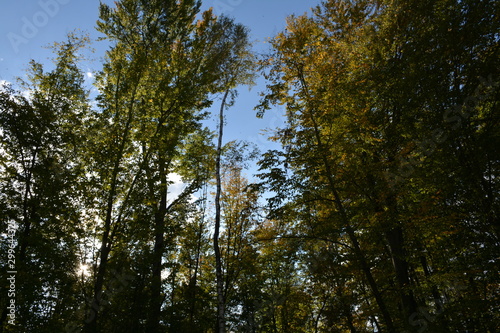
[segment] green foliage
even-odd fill
[[[91,102],[79,64],[90,39],[70,34],[65,42],[53,44],[54,58],[51,69],[31,60],[25,80],[19,79],[17,88],[7,85],[0,88],[0,228],[2,253],[8,253],[8,226],[17,225],[15,254],[17,323],[27,332],[222,332],[496,332],[500,330],[499,263],[499,189],[500,6],[497,0],[413,1],[328,0],[313,9],[311,15],[288,17],[286,29],[272,38],[270,54],[257,61],[251,49],[248,29],[227,17],[200,11],[201,1],[120,0],[112,7],[101,3],[97,29],[110,44],[95,83],[99,95]],[[239,85],[254,85],[256,69],[262,70],[268,84],[257,107],[259,117],[278,104],[286,109],[286,123],[270,138],[282,147],[262,153],[259,163],[261,183],[255,185],[243,172],[260,153],[249,143],[234,141],[222,146],[223,112],[235,102]],[[218,147],[214,146],[214,130],[204,127],[210,105],[223,94]],[[10,333],[6,297],[1,296],[0,330]],[[213,187],[217,180],[219,213],[213,220]],[[0,272],[2,295],[8,295],[7,270]],[[7,255],[1,257],[2,267],[8,267]]]
[[[55,69],[46,73],[41,64],[31,61],[27,82],[21,82],[24,93],[7,86],[0,93],[1,163],[1,195],[3,204],[1,209],[2,235],[6,235],[7,224],[18,226],[14,238],[17,242],[15,263],[16,279],[16,323],[25,325],[26,330],[33,331],[43,327],[43,332],[62,330],[64,318],[68,318],[77,304],[76,298],[78,287],[77,275],[80,240],[86,232],[82,220],[83,207],[78,205],[85,192],[78,179],[83,176],[84,162],[82,153],[84,134],[82,121],[88,113],[87,91],[83,87],[83,74],[77,66],[77,53],[88,44],[88,39],[70,35],[67,42],[55,45]],[[2,324],[6,326],[7,299],[2,297]],[[7,242],[2,241],[2,253],[7,253]],[[7,286],[2,285],[2,294],[7,296]],[[6,257],[2,257],[2,266],[7,267]],[[1,277],[6,282],[6,270]]]
[[[364,298],[349,298],[351,309],[335,320],[345,322],[345,330],[361,330],[375,322],[374,314],[383,321],[377,324],[387,331],[408,330],[455,331],[467,326],[469,330],[495,331],[498,323],[490,309],[497,307],[492,294],[468,298],[466,290],[477,288],[477,283],[491,286],[488,276],[496,262],[498,241],[495,220],[498,194],[496,180],[498,157],[493,157],[495,148],[479,138],[487,127],[484,116],[496,123],[498,87],[496,82],[498,63],[498,24],[489,13],[500,10],[495,2],[416,2],[326,1],[314,11],[313,17],[290,17],[286,31],[273,38],[273,53],[263,61],[269,84],[258,109],[260,114],[276,103],[287,107],[287,127],[277,130],[275,139],[281,143],[284,150],[267,153],[261,163],[262,177],[276,196],[269,201],[272,215],[287,220],[291,214],[295,216],[292,235],[308,238],[320,238],[341,246],[335,250],[347,253],[335,259],[327,256],[320,261],[333,264],[325,273],[341,270],[351,271],[351,289]],[[466,299],[490,315],[486,321],[476,314],[462,320],[466,310],[455,312],[455,317],[447,309]],[[334,294],[343,295],[342,287],[346,282],[339,276],[333,276]],[[478,213],[478,202],[489,197],[487,208]],[[488,142],[498,142],[496,131],[488,131]],[[320,316],[320,322],[331,321],[326,312]],[[458,272],[474,276],[464,280]],[[488,14],[478,14],[488,7]],[[458,293],[457,284],[465,289]],[[485,224],[483,216],[491,216]]]

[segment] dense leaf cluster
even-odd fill
[[[101,3],[97,27],[110,46],[95,79],[97,97],[90,97],[79,62],[90,40],[71,34],[66,42],[54,45],[54,68],[48,72],[39,62],[31,61],[27,78],[18,87],[0,86],[0,232],[2,254],[0,332],[294,332],[500,332],[500,185],[499,181],[500,159],[500,2],[491,0],[380,1],[368,0],[328,0],[315,7],[310,15],[288,17],[286,30],[273,37],[269,54],[258,60],[252,53],[246,28],[223,16],[218,18],[210,11],[200,12],[200,1],[122,0],[113,8]],[[234,142],[222,146],[223,111],[232,105],[239,85],[252,84],[258,67],[268,82],[257,109],[259,117],[278,104],[286,108],[286,122],[271,138],[282,146],[258,156],[249,144]],[[208,108],[222,95],[218,145],[214,144],[215,131],[204,126]],[[260,184],[250,183],[243,173],[249,161],[258,157]],[[7,278],[15,273],[15,296]],[[14,299],[15,319],[7,307]]]

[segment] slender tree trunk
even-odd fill
[[[30,217],[34,216],[34,211],[33,207],[29,207],[29,198],[31,194],[32,178],[33,173],[32,172],[35,165],[38,152],[38,147],[37,147],[32,157],[25,176],[26,181],[25,190],[23,197],[23,233],[20,237],[20,242],[19,246],[20,250],[19,255],[19,261],[24,262],[25,260],[27,247],[28,247],[29,238],[31,230],[31,225],[32,221]],[[30,215],[30,209],[33,212]]]
[[[161,196],[158,208],[155,214],[155,228],[154,232],[155,236],[155,240],[153,256],[152,275],[150,306],[148,324],[148,332],[155,333],[160,333],[160,326],[159,326],[162,302],[161,291],[161,271],[164,246],[165,217],[167,210],[167,191],[168,187],[166,169],[166,161],[159,153],[160,189],[160,196]]]
[[[99,264],[94,285],[93,296],[88,316],[85,316],[84,331],[90,333],[94,333],[98,331],[97,327],[97,323],[103,289],[104,279],[107,269],[107,263],[111,245],[109,237],[111,231],[112,209],[116,190],[117,176],[119,162],[117,158],[113,174],[113,179],[110,192],[108,196],[106,214],[103,232],[101,240],[101,244],[99,258]]]
[[[405,326],[408,326],[410,317],[416,312],[418,306],[414,296],[413,292],[410,288],[409,265],[407,259],[407,254],[405,248],[405,242],[403,226],[399,220],[397,197],[392,193],[385,199],[385,203],[391,214],[387,223],[385,235],[389,248],[389,252],[394,269],[401,304],[404,318],[403,322]],[[401,119],[402,108],[395,106],[393,110],[394,118],[392,125],[392,129],[387,132],[387,139],[391,146],[389,150],[389,161],[398,160],[395,158],[397,155],[397,147],[401,141],[400,135],[396,128]],[[392,189],[388,189],[389,194]]]
[[[219,132],[216,161],[216,188],[215,206],[216,210],[215,215],[215,224],[213,241],[216,263],[216,274],[217,296],[217,312],[216,333],[225,333],[225,308],[224,285],[220,247],[219,242],[219,238],[221,219],[221,209],[220,205],[221,189],[221,164],[222,142],[224,119],[223,112],[228,94],[230,93],[227,89],[222,100],[219,116]]]
[[[420,260],[424,273],[425,277],[430,278],[432,274],[427,261],[425,254],[423,254],[420,256]],[[432,287],[432,288],[431,292],[436,302],[440,302],[441,298],[441,297],[437,288],[434,284]]]
[[[441,314],[444,310],[444,306],[440,293],[438,289],[435,285],[433,285],[431,291],[433,297],[435,302],[436,308],[435,310],[437,314]],[[427,259],[424,253],[420,256],[420,261],[426,278],[430,278],[432,275]],[[441,324],[443,328],[445,328],[449,327],[449,324],[445,317],[441,316],[438,316],[440,324]]]
[[[417,311],[417,305],[412,292],[409,288],[410,284],[408,263],[406,259],[406,253],[403,246],[404,241],[402,228],[400,226],[396,226],[386,232],[386,237],[389,244],[392,262],[395,270],[402,306],[404,310],[405,318],[410,318],[411,315]],[[405,323],[409,322],[405,319]]]
[[[117,190],[118,176],[125,149],[126,144],[133,116],[132,109],[129,109],[127,120],[124,130],[118,153],[113,167],[113,171],[111,179],[111,187],[108,193],[106,208],[106,212],[100,250],[99,261],[99,265],[94,285],[93,296],[88,316],[85,317],[84,328],[84,332],[89,333],[94,333],[98,332],[97,322],[101,304],[105,276],[107,269],[108,258],[111,247],[111,237],[110,239],[113,210],[113,206]]]
[[[350,331],[350,333],[357,333],[357,331],[354,325],[353,318],[353,316],[351,312],[349,311],[346,315],[347,319],[347,323]]]
[[[118,167],[120,163],[120,158],[117,158],[113,173],[113,178],[110,191],[108,195],[106,214],[99,255],[99,264],[94,285],[93,296],[88,316],[85,316],[84,331],[90,333],[94,333],[98,331],[97,326],[97,322],[102,295],[105,274],[106,274],[108,258],[111,244],[109,239],[111,228],[112,213],[113,203],[115,195],[117,182]]]
[[[191,305],[190,308],[190,315],[189,313],[190,318],[189,320],[191,327],[194,327],[194,317],[196,309],[196,300],[197,292],[196,288],[200,261],[203,230],[202,221],[200,223],[198,235],[198,241],[196,251],[196,259],[195,268],[192,279],[189,286],[190,290]]]
[[[325,168],[325,175],[327,179],[330,190],[334,198],[334,204],[339,212],[343,225],[352,244],[355,256],[359,263],[374,297],[380,310],[383,319],[387,327],[387,332],[392,333],[396,333],[392,318],[376,282],[371,272],[371,268],[367,261],[361,248],[357,237],[354,230],[351,225],[340,196],[337,190],[336,184],[333,175],[333,171],[324,147],[319,128],[313,113],[311,109],[309,111],[310,119],[312,123],[317,146]],[[302,73],[302,71],[299,67],[298,75],[304,92],[308,99],[311,100],[308,91],[307,83]],[[313,109],[315,107],[309,106]]]
[[[337,191],[334,180],[332,176],[332,170],[326,155],[322,153],[323,162],[325,166],[326,175],[328,180],[330,189],[334,197],[334,202],[336,207],[340,214],[344,227],[352,245],[353,245],[354,254],[358,261],[365,276],[386,324],[388,333],[396,333],[395,328],[393,324],[391,316],[376,282],[371,272],[371,268],[366,259],[360,245],[357,237],[351,225],[343,204]],[[317,127],[315,125],[315,130],[317,133],[316,137],[318,141],[318,146],[321,151],[322,143]]]

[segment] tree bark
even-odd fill
[[[160,189],[160,200],[159,205],[155,214],[155,230],[154,228],[155,241],[153,253],[152,276],[150,308],[148,322],[148,332],[155,333],[160,333],[160,328],[159,324],[161,312],[162,299],[161,294],[161,280],[162,262],[164,247],[165,217],[167,210],[167,190],[168,188],[166,170],[166,160],[159,154]]]
[[[364,255],[354,230],[351,225],[346,211],[337,188],[333,175],[333,171],[329,161],[328,156],[324,147],[320,131],[312,110],[316,108],[309,106],[309,117],[313,125],[313,129],[317,147],[321,156],[325,169],[325,173],[331,193],[334,198],[334,204],[340,215],[342,223],[352,245],[355,256],[359,263],[378,306],[387,328],[387,332],[392,333],[396,333],[392,318],[376,282],[371,272],[371,268]],[[307,83],[300,68],[299,67],[298,72],[299,79],[301,83],[303,91],[309,102],[311,99],[308,92]]]
[[[417,305],[412,292],[409,288],[410,284],[409,273],[409,268],[403,244],[404,244],[403,231],[400,226],[396,226],[386,232],[386,237],[390,246],[391,257],[397,280],[402,305],[404,312],[405,318],[410,318],[411,315],[417,311]],[[404,321],[408,323],[408,320]]]
[[[216,274],[217,296],[217,312],[216,333],[225,333],[225,308],[224,285],[220,247],[219,242],[219,238],[221,219],[221,209],[220,205],[221,189],[221,161],[224,118],[223,112],[228,94],[230,93],[227,89],[222,100],[219,116],[219,132],[216,161],[216,189],[215,206],[216,210],[215,215],[215,222],[213,242],[216,262]]]
[[[113,206],[116,195],[118,182],[118,176],[124,153],[133,117],[133,106],[131,106],[128,111],[127,120],[124,129],[117,156],[113,166],[113,171],[111,179],[111,187],[107,197],[106,210],[103,233],[101,239],[101,243],[99,259],[99,265],[94,285],[93,296],[88,316],[85,317],[84,326],[83,331],[87,333],[94,333],[98,332],[97,322],[101,304],[105,276],[107,269],[108,258],[111,247],[111,236],[110,238],[113,213]]]

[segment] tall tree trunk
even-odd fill
[[[217,312],[216,333],[225,333],[225,308],[224,285],[220,247],[219,242],[219,238],[221,219],[221,209],[220,205],[221,189],[221,165],[222,143],[224,120],[223,112],[228,94],[230,93],[227,89],[222,100],[219,116],[219,132],[216,161],[216,189],[215,206],[216,210],[215,215],[215,222],[213,242],[216,262],[216,274],[217,296]]]
[[[29,238],[31,230],[32,217],[34,216],[34,208],[29,206],[31,191],[33,170],[35,165],[38,153],[39,148],[37,146],[29,164],[30,164],[27,168],[27,170],[25,166],[25,180],[26,178],[25,191],[23,197],[23,233],[19,236],[20,241],[19,248],[20,248],[19,257],[19,262],[24,262],[26,257],[26,251],[28,246]]]
[[[389,216],[386,227],[385,236],[390,251],[389,252],[394,269],[399,295],[404,317],[403,324],[408,327],[410,316],[417,312],[417,303],[410,287],[409,268],[405,246],[404,231],[403,226],[399,220],[398,203],[395,193],[391,193],[396,189],[388,189],[389,195],[385,198],[385,203],[388,208],[391,215]],[[400,134],[397,129],[397,126],[401,120],[402,108],[395,106],[393,110],[394,119],[391,127],[387,132],[387,139],[390,145],[388,161],[397,161],[398,147],[402,141]]]
[[[111,236],[110,238],[113,213],[113,206],[116,195],[118,182],[118,176],[120,169],[131,124],[132,123],[133,115],[132,107],[130,107],[128,113],[127,121],[124,128],[117,156],[113,167],[113,171],[111,179],[111,187],[108,196],[106,206],[106,212],[103,231],[101,238],[101,243],[99,259],[99,266],[97,272],[96,279],[94,283],[93,297],[88,316],[85,317],[84,328],[84,332],[89,333],[94,333],[98,332],[97,322],[101,304],[105,276],[107,268],[108,259],[111,247]]]
[[[334,197],[334,202],[336,207],[340,214],[342,221],[344,227],[352,245],[356,259],[357,259],[366,278],[374,297],[381,312],[383,318],[387,327],[387,332],[394,333],[396,332],[391,316],[376,282],[371,272],[371,268],[366,259],[354,230],[350,224],[350,222],[339,194],[337,191],[330,164],[325,154],[321,154],[322,156],[330,189]],[[315,125],[315,130],[317,133],[316,138],[318,142],[318,146],[321,150],[322,142],[317,128]]]
[[[325,173],[330,191],[334,198],[334,204],[340,215],[343,226],[353,247],[355,257],[359,263],[378,306],[387,328],[387,332],[392,333],[396,333],[392,318],[376,282],[371,272],[371,268],[362,250],[354,230],[350,224],[349,218],[343,204],[333,176],[333,171],[325,149],[318,125],[313,113],[314,106],[310,105],[309,116],[312,124],[317,147],[325,169]],[[309,102],[311,99],[308,92],[308,86],[300,67],[298,71],[298,76],[302,86],[303,91]]]
[[[166,169],[166,162],[164,157],[159,153],[160,190],[160,196],[161,196],[158,208],[155,214],[155,227],[154,232],[155,240],[153,256],[152,272],[151,295],[150,306],[147,331],[153,333],[160,333],[160,318],[162,301],[161,292],[161,272],[164,247],[165,217],[167,210],[167,191],[168,187]]]
[[[202,222],[200,222],[198,234],[198,240],[196,250],[196,260],[194,273],[189,285],[190,290],[189,295],[191,299],[191,303],[189,313],[189,322],[192,328],[194,325],[194,318],[196,310],[196,303],[197,292],[196,287],[197,289],[198,274],[200,261],[201,251],[203,232],[203,226]]]
[[[408,263],[406,259],[406,253],[403,246],[404,242],[402,227],[398,225],[385,232],[388,241],[390,250],[391,257],[396,276],[396,282],[397,280],[402,305],[405,318],[410,318],[411,315],[417,311],[417,305],[413,293],[409,288],[410,284]],[[405,320],[405,324],[409,321]]]

